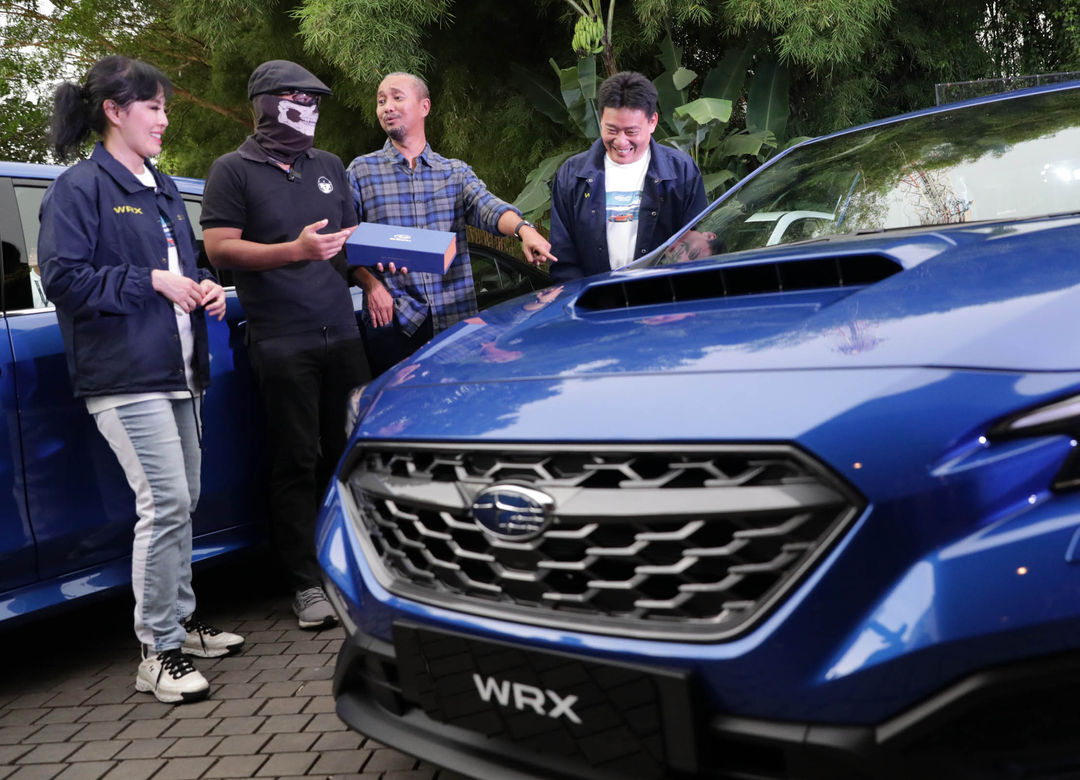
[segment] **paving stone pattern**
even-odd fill
[[[223,629],[243,634],[247,642],[241,655],[195,661],[213,688],[207,701],[176,706],[159,703],[152,695],[133,690],[139,652],[131,627],[133,601],[129,594],[121,594],[11,628],[0,628],[5,660],[0,678],[0,780],[185,780],[201,778],[278,778],[311,777],[366,780],[469,780],[464,776],[427,764],[348,729],[335,714],[330,685],[337,651],[344,636],[340,628],[316,632],[299,630],[290,609],[290,596],[276,584],[266,554],[253,554],[195,573],[200,618]]]

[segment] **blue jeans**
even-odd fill
[[[141,643],[157,652],[181,647],[187,634],[181,623],[194,612],[195,604],[191,573],[192,541],[191,514],[197,504],[200,488],[201,451],[197,427],[200,398],[180,400],[158,399],[138,402],[103,411],[94,415],[98,427],[117,457],[135,496],[136,518],[132,556],[132,582],[135,599],[135,633]]]

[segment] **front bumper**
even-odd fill
[[[597,664],[568,655],[536,655],[511,645],[478,641],[464,635],[429,631],[417,625],[398,623],[393,645],[364,635],[351,636],[340,653],[334,686],[339,714],[345,722],[386,743],[471,776],[496,778],[549,776],[604,778],[692,776],[697,770],[693,709],[685,677],[652,669]],[[505,682],[503,701],[482,702],[467,678],[494,672]],[[549,685],[563,692],[575,690],[584,696],[561,696],[547,689],[548,697],[529,695]]]
[[[616,778],[723,778],[747,780],[799,779],[804,780],[887,780],[922,776],[959,778],[1074,777],[1080,773],[1080,748],[1073,737],[1080,722],[1073,703],[1080,694],[1080,654],[1074,653],[988,670],[962,680],[928,700],[876,726],[841,726],[748,719],[709,711],[690,693],[694,686],[673,685],[663,723],[665,737],[660,761],[651,760],[643,743],[600,735],[610,749],[599,751],[573,745],[569,755],[562,735],[545,734],[544,718],[518,712],[508,719],[498,718],[498,735],[441,721],[427,712],[422,695],[410,691],[396,645],[359,633],[347,636],[339,656],[333,687],[339,717],[356,731],[423,759],[480,780],[532,780],[548,777],[612,780]],[[583,736],[595,749],[597,734]],[[657,669],[637,670],[652,678]],[[399,631],[414,631],[417,627],[405,624]],[[455,718],[444,709],[437,717]]]

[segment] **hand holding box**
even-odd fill
[[[451,232],[369,223],[361,223],[349,237],[345,244],[347,264],[352,265],[374,266],[381,262],[384,266],[394,263],[398,269],[406,268],[411,272],[445,273],[456,255],[456,234]]]

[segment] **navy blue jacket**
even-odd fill
[[[551,252],[559,261],[550,265],[552,280],[558,282],[611,271],[607,243],[604,165],[606,150],[601,140],[597,140],[589,149],[568,159],[558,170],[552,186],[551,229]],[[700,171],[689,155],[650,139],[650,156],[641,199],[635,257],[641,257],[662,244],[707,206],[706,196]]]
[[[157,183],[156,192],[141,183],[98,142],[89,160],[82,161],[60,175],[45,193],[40,214],[39,260],[45,292],[55,307],[66,350],[68,368],[76,397],[188,389],[173,303],[152,288],[151,270],[168,270],[167,244],[160,220],[162,216],[171,222],[183,275],[197,281],[212,275],[196,266],[197,246],[182,199],[173,181],[146,162]],[[195,347],[195,378],[202,388],[209,384],[209,361],[205,312],[200,308],[190,314]]]

